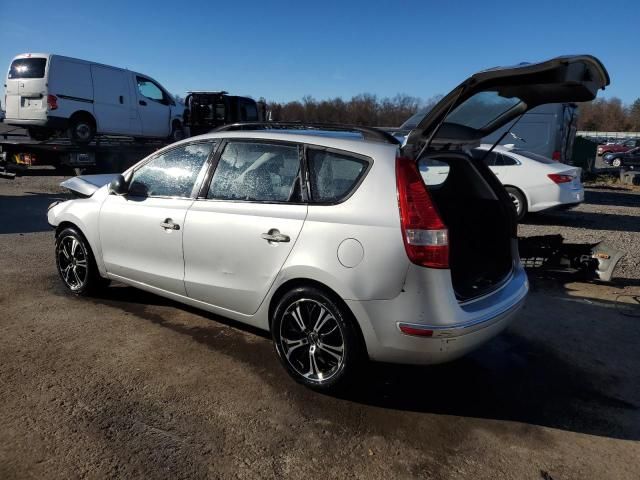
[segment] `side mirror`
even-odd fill
[[[123,175],[119,174],[113,179],[109,185],[109,193],[117,195],[125,195],[128,191],[129,184],[126,180]]]

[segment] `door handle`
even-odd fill
[[[120,95],[119,98],[119,103],[122,104],[124,103],[124,99],[122,95]]]
[[[171,218],[167,218],[164,222],[160,223],[160,225],[163,229],[168,230],[179,230],[180,228],[179,224],[174,223],[172,219]]]
[[[271,229],[266,233],[262,233],[261,238],[268,241],[269,243],[276,242],[290,242],[290,238],[288,235],[282,234],[276,229]]]
[[[147,104],[147,102],[143,100],[139,100],[139,105],[144,106],[148,105]]]

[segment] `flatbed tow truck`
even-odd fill
[[[61,174],[74,175],[80,175],[84,173],[106,173],[121,172],[149,154],[168,144],[167,140],[158,139],[142,141],[129,137],[109,136],[100,136],[88,145],[75,145],[68,138],[60,137],[50,139],[46,141],[37,141],[30,138],[24,129],[13,127],[0,123],[0,176],[4,178],[14,178],[16,173],[27,169],[33,165],[50,165],[60,170]]]

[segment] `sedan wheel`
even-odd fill
[[[622,164],[622,162],[620,158],[616,158],[612,160],[612,166],[615,167],[620,167]]]
[[[524,196],[518,189],[511,187],[505,187],[513,204],[516,211],[517,220],[519,221],[523,219],[527,212],[527,207],[526,200]]]
[[[108,285],[108,280],[102,279],[99,274],[90,247],[82,235],[74,228],[69,227],[65,229],[57,236],[55,249],[56,257],[56,264],[59,275],[68,289],[75,294],[82,295],[86,294],[100,286]]]
[[[286,295],[279,303],[274,313],[272,330],[275,347],[282,363],[292,377],[297,381],[306,385],[321,389],[335,389],[345,384],[345,379],[355,370],[359,354],[358,341],[352,325],[341,306],[323,292],[312,288],[300,288]]]

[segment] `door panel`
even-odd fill
[[[307,212],[307,205],[268,204],[206,200],[197,200],[189,210],[185,221],[186,227],[184,233],[185,283],[187,294],[192,298],[223,308],[244,314],[254,314],[268,291],[293,247],[302,228]],[[289,237],[289,242],[270,242],[262,238],[263,234],[275,230]]]
[[[193,199],[183,199],[131,197],[109,195],[103,204],[100,214],[99,226],[103,257],[107,272],[157,287],[181,295],[185,294],[183,278],[184,274],[184,261],[182,251],[182,238],[185,214]],[[161,226],[169,219],[179,227],[179,231]]]
[[[98,128],[101,133],[124,134],[140,134],[141,132],[134,129],[135,124],[131,124],[129,117],[129,109],[132,99],[129,93],[127,82],[130,72],[97,65],[91,65],[94,88],[94,111],[98,124]]]
[[[140,115],[142,126],[142,132],[144,136],[157,137],[167,137],[170,133],[170,107],[164,93],[154,82],[149,79],[137,75],[136,79],[138,103],[137,107]]]

